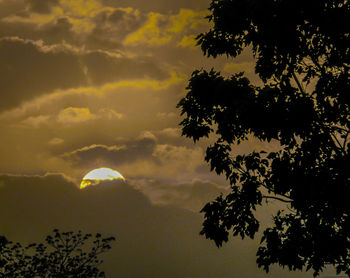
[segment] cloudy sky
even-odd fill
[[[210,173],[208,166],[203,162],[206,141],[195,144],[182,136],[178,125],[181,119],[175,104],[186,94],[186,85],[192,71],[197,68],[215,68],[225,74],[244,71],[250,76],[254,75],[252,57],[248,51],[234,61],[225,58],[207,59],[195,45],[195,35],[210,28],[205,18],[209,0],[0,0],[0,177],[0,233],[15,241],[29,242],[40,240],[54,228],[102,233],[107,236],[113,235],[117,238],[103,265],[108,277],[169,277],[205,277],[311,277],[311,274],[290,273],[277,267],[267,275],[255,266],[255,254],[258,240],[234,240],[218,250],[213,243],[199,236],[202,218],[199,211],[206,202],[227,191],[228,185],[223,178]],[[118,170],[126,179],[126,184],[102,185],[80,191],[79,184],[86,173],[98,167],[107,167]],[[259,211],[264,225],[271,220],[271,211]],[[256,143],[252,142],[234,151],[239,152],[257,147]]]

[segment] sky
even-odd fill
[[[103,256],[105,262],[101,267],[109,277],[137,278],[142,277],[158,278],[265,277],[312,277],[311,273],[292,273],[275,266],[268,275],[256,267],[255,254],[259,240],[232,239],[220,249],[199,234],[203,217],[199,212],[205,203],[228,191],[229,186],[225,179],[212,173],[204,160],[205,150],[209,140],[203,140],[196,144],[181,135],[179,124],[181,117],[176,105],[186,93],[187,82],[193,70],[213,67],[225,75],[245,71],[248,77],[254,78],[254,62],[249,50],[233,61],[225,57],[214,59],[205,57],[195,42],[196,35],[209,29],[210,25],[204,17],[208,14],[208,0],[6,0],[0,1],[0,233],[11,240],[25,243],[40,241],[54,229],[95,232],[117,237],[112,249]],[[126,178],[126,182],[109,182],[81,190],[79,184],[86,173],[101,166],[117,170]],[[272,209],[257,211],[264,227],[271,221],[274,203]],[[261,147],[258,142],[252,141],[233,150],[238,153]]]

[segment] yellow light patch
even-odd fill
[[[193,29],[199,24],[202,23],[206,23],[205,16],[208,13],[205,11],[197,12],[193,10],[185,9],[181,9],[179,13],[170,17],[170,26],[169,31],[173,33],[181,33],[188,28]]]
[[[124,42],[127,45],[150,44],[148,45],[161,45],[171,40],[171,36],[162,31],[160,27],[161,22],[166,20],[166,16],[159,13],[150,12],[148,16],[148,19],[145,25],[133,33],[128,36],[127,37]]]
[[[60,112],[58,115],[57,120],[60,123],[66,124],[86,122],[87,121],[96,119],[98,117],[94,114],[92,114],[88,108],[87,108],[68,107]]]
[[[97,185],[100,181],[111,180],[119,180],[117,179],[125,180],[125,178],[117,171],[109,168],[103,167],[102,168],[98,168],[91,171],[84,176],[80,185],[80,189],[82,189],[88,186],[92,186]]]
[[[98,1],[94,0],[73,0],[75,1],[69,0],[61,0],[61,4],[64,8],[66,12],[68,15],[84,17],[88,16],[91,17],[96,15],[103,7]]]
[[[195,32],[198,25],[206,23],[205,15],[207,15],[207,11],[199,11],[199,12],[187,9],[181,9],[179,13],[172,15],[168,15],[152,12],[148,13],[148,19],[144,25],[139,29],[125,38],[124,44],[133,46],[140,45],[160,46],[175,40],[182,38],[184,34],[188,34],[190,32]]]
[[[185,47],[196,48],[197,44],[196,37],[198,35],[187,35],[189,36],[184,36],[180,42],[179,41],[178,46],[183,47]]]

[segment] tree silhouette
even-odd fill
[[[34,243],[24,247],[19,243],[13,243],[9,241],[4,237],[0,237],[0,277],[12,278],[31,278],[35,277],[46,278],[86,278],[105,277],[105,273],[97,268],[102,262],[99,256],[111,248],[110,243],[114,240],[114,237],[102,238],[100,234],[96,234],[94,237],[90,234],[84,234],[80,231],[76,233],[72,232],[61,232],[55,228],[52,235],[47,236],[44,243]]]
[[[254,85],[241,73],[226,78],[216,71],[197,70],[193,72],[187,88],[188,92],[178,105],[185,117],[182,123],[182,134],[196,141],[203,137],[210,137],[213,142],[207,149],[205,159],[218,174],[224,174],[229,182],[232,190],[227,196],[221,196],[201,209],[205,216],[201,234],[215,241],[218,247],[227,241],[229,232],[236,236],[253,238],[260,225],[255,216],[255,209],[269,200],[277,200],[284,204],[274,217],[274,224],[264,231],[257,253],[257,262],[267,273],[271,264],[278,264],[291,270],[313,269],[314,276],[318,275],[327,264],[336,266],[337,273],[344,272],[350,277],[350,160],[349,152],[350,113],[350,3],[346,0],[212,0],[208,20],[214,25],[209,31],[196,37],[205,55],[210,56],[226,55],[230,58],[236,57],[248,46],[255,56],[255,70],[263,85]],[[241,155],[232,154],[232,147],[251,138],[273,143],[279,150],[267,152],[260,149]]]

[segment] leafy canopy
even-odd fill
[[[94,237],[90,234],[84,234],[80,231],[76,233],[72,232],[61,232],[55,228],[52,235],[47,236],[44,243],[34,243],[24,247],[19,243],[14,243],[10,242],[4,237],[0,235],[0,277],[27,278],[37,277],[44,278],[88,278],[105,277],[105,273],[97,268],[102,262],[99,256],[111,248],[111,242],[115,240],[114,237],[102,238],[100,234],[96,234]]]
[[[262,81],[262,86],[253,85],[242,73],[226,78],[214,70],[209,71],[199,70],[194,71],[189,81],[187,95],[177,104],[185,117],[181,123],[183,135],[195,140],[215,134],[216,141],[207,148],[205,159],[216,173],[225,175],[231,186],[232,192],[226,196],[220,196],[202,209],[205,219],[201,233],[214,241],[218,246],[227,241],[230,232],[237,236],[253,238],[259,228],[259,222],[255,216],[255,210],[267,200],[275,199],[287,205],[276,213],[273,225],[264,231],[257,254],[257,264],[268,272],[270,264],[278,264],[291,270],[312,270],[316,277],[327,264],[334,265],[338,273],[345,272],[350,278],[350,157],[349,153],[350,113],[350,3],[345,0],[212,0],[208,20],[214,24],[211,30],[198,36],[198,43],[205,55],[215,57],[222,54],[234,59],[248,46],[255,56],[255,71]],[[273,142],[280,150],[267,152],[260,150],[236,156],[231,150],[232,145],[236,145],[253,137],[263,142]]]

